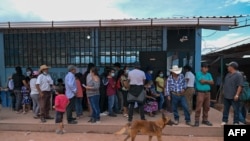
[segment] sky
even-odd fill
[[[0,22],[34,21],[58,21],[81,20],[119,19],[132,18],[165,18],[182,17],[205,16],[231,16],[248,15],[248,17],[237,19],[243,26],[245,22],[240,22],[248,19],[248,24],[250,24],[250,0],[0,0]],[[242,28],[232,29],[228,31],[202,30],[202,51],[203,53],[215,50],[219,48],[223,48],[229,45],[233,45],[236,43],[241,43],[250,42],[250,26]]]

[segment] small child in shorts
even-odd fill
[[[69,104],[69,100],[65,95],[65,88],[62,86],[55,86],[55,92],[57,96],[55,98],[55,104],[54,106],[56,113],[55,123],[58,124],[58,129],[56,131],[57,134],[63,134],[65,131],[64,132],[63,116],[66,110],[67,105]]]
[[[29,90],[26,86],[22,86],[21,90],[22,96],[22,102],[23,114],[27,114],[25,113],[29,112],[31,105],[30,91]]]

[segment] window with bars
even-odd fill
[[[109,27],[107,28],[103,28],[99,29],[99,39],[98,37],[99,45],[99,53],[100,65],[103,66],[110,65],[116,62],[119,62],[128,65],[135,62],[139,60],[139,52],[142,51],[162,51],[162,46],[163,41],[162,32],[163,32],[162,27]]]
[[[117,62],[129,65],[139,60],[139,55],[140,51],[162,51],[163,37],[163,29],[160,27],[110,27],[92,28],[52,29],[47,30],[39,29],[34,29],[11,32],[4,34],[5,63],[6,67],[14,67],[18,65],[24,66],[37,67],[42,64],[46,64],[55,67],[65,67],[69,64],[73,64],[83,68],[89,63],[97,63],[101,66],[107,66]],[[91,39],[85,38],[92,33]]]
[[[79,66],[86,66],[89,62],[93,62],[93,45],[91,45],[91,40],[86,38],[90,33],[91,29],[57,29],[55,30],[50,30],[45,32],[35,31],[30,31],[28,30],[20,32],[4,34],[5,63],[6,67],[14,67],[18,65],[24,66],[37,67],[41,65],[41,64],[45,64],[56,67],[64,67],[69,64],[73,64]]]

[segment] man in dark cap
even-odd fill
[[[234,61],[227,64],[226,64],[228,72],[225,78],[223,88],[224,95],[224,99],[223,104],[224,102],[223,116],[221,125],[223,125],[227,124],[229,116],[229,113],[230,107],[231,105],[234,111],[233,123],[234,125],[238,125],[239,123],[239,105],[240,107],[239,97],[241,93],[244,83],[242,74],[238,71],[238,63]]]

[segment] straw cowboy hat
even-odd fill
[[[39,70],[41,73],[42,70],[50,68],[51,67],[49,67],[46,65],[41,65]]]
[[[177,65],[173,65],[171,70],[170,68],[169,71],[175,73],[176,74],[180,74],[182,72],[182,68],[180,66],[180,69]]]

